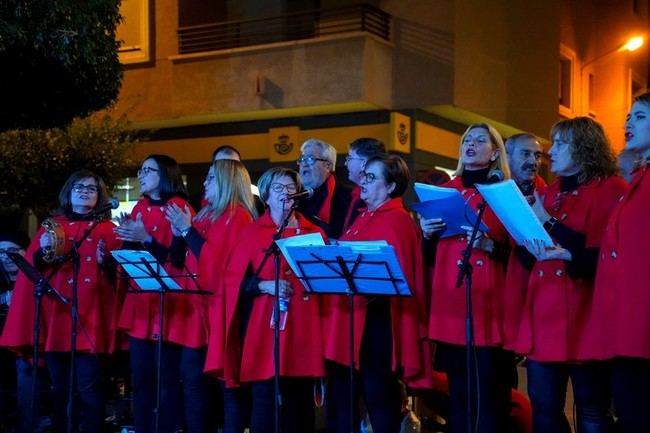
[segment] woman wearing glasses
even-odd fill
[[[274,358],[273,353],[274,329],[272,320],[275,288],[274,279],[274,260],[272,256],[265,262],[258,275],[254,275],[264,260],[266,250],[271,246],[274,236],[286,220],[286,227],[279,233],[282,238],[311,233],[323,233],[320,229],[293,210],[294,201],[286,196],[303,189],[298,173],[293,170],[282,168],[271,168],[261,176],[258,183],[261,198],[268,207],[268,211],[252,224],[244,229],[231,256],[225,279],[226,309],[226,348],[224,373],[228,387],[242,383],[250,384],[252,397],[251,433],[266,433],[274,430]],[[324,377],[324,371],[318,297],[307,294],[285,260],[281,256],[279,292],[282,309],[280,316],[280,366],[282,401],[282,432],[309,433],[314,429],[314,411],[313,392],[314,378]]]
[[[106,355],[114,349],[115,332],[110,324],[116,298],[109,258],[111,251],[120,245],[113,232],[114,225],[110,220],[110,211],[97,215],[91,215],[95,209],[106,204],[109,198],[103,180],[96,174],[87,170],[81,170],[72,174],[59,193],[59,208],[48,221],[48,228],[40,227],[25,255],[49,280],[56,293],[49,293],[42,297],[41,312],[42,317],[41,340],[50,377],[53,408],[53,427],[55,432],[65,432],[68,421],[74,423],[73,430],[77,431],[79,423],[83,431],[102,431],[105,413],[104,364]],[[34,316],[34,285],[21,273],[17,280],[7,321],[0,344],[16,349],[27,356],[31,355],[32,329],[30,321]],[[74,283],[77,287],[78,319],[76,334],[76,376],[77,412],[69,419],[66,414],[68,399],[72,322],[70,317]],[[76,249],[79,261],[78,275],[73,270],[73,253]]]
[[[413,296],[407,297],[358,296],[354,298],[354,322],[355,328],[354,357],[358,372],[356,393],[362,391],[374,433],[392,433],[400,431],[402,401],[399,379],[414,387],[429,386],[431,374],[431,361],[426,339],[426,297],[424,293],[419,229],[405,208],[401,198],[409,185],[409,171],[405,162],[397,155],[377,155],[369,158],[359,176],[360,180],[360,196],[366,206],[340,239],[348,241],[372,241],[383,240],[393,246]],[[326,357],[328,362],[328,423],[330,431],[340,433],[349,432],[351,415],[355,426],[359,425],[358,409],[350,415],[348,364],[350,354],[348,298],[344,296],[332,296],[323,301],[323,323]]]
[[[239,160],[222,159],[214,161],[203,184],[206,204],[193,219],[190,211],[175,204],[169,205],[166,210],[167,219],[171,222],[174,233],[183,237],[190,251],[187,260],[188,269],[198,269],[201,289],[212,294],[185,297],[186,302],[176,307],[173,312],[174,323],[183,339],[173,341],[182,346],[181,368],[184,396],[186,432],[193,433],[215,431],[217,418],[210,397],[215,393],[213,380],[203,374],[204,366],[206,371],[218,378],[223,378],[224,316],[223,278],[230,253],[238,242],[242,229],[251,223],[256,213],[249,174],[244,165]],[[243,432],[242,417],[237,415],[238,405],[226,390],[226,412],[224,433]]]
[[[607,369],[601,364],[585,362],[595,358],[585,353],[592,351],[585,344],[585,326],[591,309],[595,273],[605,226],[612,209],[619,201],[625,187],[623,179],[617,176],[616,160],[602,126],[587,116],[557,122],[551,129],[552,146],[549,151],[552,171],[558,178],[532,206],[538,218],[555,243],[553,247],[545,246],[538,240],[525,245],[532,255],[520,261],[531,269],[515,350],[528,358],[527,366],[528,388],[533,410],[533,428],[535,432],[571,432],[564,412],[566,389],[570,376],[576,407],[578,430],[582,432],[611,432],[613,427],[609,411],[611,395]]]
[[[502,291],[505,277],[505,266],[509,254],[507,233],[494,213],[488,207],[482,219],[490,231],[481,235],[472,247],[471,264],[473,268],[472,282],[474,333],[474,355],[471,362],[471,393],[467,395],[466,328],[466,297],[464,288],[457,288],[458,265],[462,253],[468,246],[469,238],[466,234],[443,237],[438,242],[432,280],[429,332],[430,338],[437,342],[437,356],[448,375],[450,398],[450,424],[452,433],[467,432],[467,399],[472,402],[472,427],[478,415],[479,432],[491,433],[508,431],[507,422],[510,406],[512,357],[502,349],[503,337]],[[474,185],[485,183],[494,170],[500,171],[506,179],[510,177],[503,140],[497,130],[488,124],[471,124],[461,138],[459,160],[455,178],[442,186],[457,189],[474,210],[482,201]],[[443,235],[446,228],[445,222],[439,219],[423,219],[419,220],[425,238]]]
[[[119,327],[129,335],[130,360],[133,379],[135,426],[139,433],[153,432],[156,419],[155,409],[157,382],[157,340],[162,337],[163,343],[161,370],[159,421],[159,433],[175,432],[183,427],[182,413],[176,409],[182,400],[180,363],[182,355],[181,346],[173,343],[185,339],[184,328],[173,321],[175,309],[183,306],[187,302],[186,295],[174,294],[166,296],[162,336],[159,328],[160,308],[159,294],[127,293],[119,317]],[[183,237],[174,235],[170,222],[165,218],[165,208],[174,205],[193,213],[187,201],[187,192],[182,180],[180,169],[176,161],[169,156],[154,154],[146,158],[138,172],[140,191],[143,196],[134,207],[130,216],[121,215],[120,226],[114,229],[119,238],[127,243],[124,248],[148,250],[165,268],[168,274],[177,275],[176,280],[181,287],[192,289],[197,288],[187,276],[192,271],[185,268],[186,246]]]

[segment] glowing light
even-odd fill
[[[619,50],[620,51],[629,51],[631,52],[636,50],[642,46],[644,42],[644,38],[640,36],[636,36],[629,39]]]

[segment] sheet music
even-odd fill
[[[422,202],[416,203],[412,203],[408,206],[427,219],[440,218],[446,223],[446,230],[440,234],[444,238],[466,233],[466,230],[462,227],[473,226],[476,219],[476,211],[467,203],[458,190],[451,188],[438,187],[424,184],[415,183],[415,191]],[[482,221],[479,229],[483,232],[488,232],[489,228]]]
[[[278,247],[292,269],[296,274],[297,267],[291,255],[288,254],[287,247],[292,246],[322,246],[326,244],[320,232],[319,232],[302,235],[289,237],[280,239],[276,241]]]
[[[392,245],[379,246],[375,243],[369,250],[366,245],[361,247],[361,253],[353,251],[353,242],[347,242],[348,245],[304,246],[292,246],[287,249],[294,263],[299,263],[294,271],[301,280],[307,291],[328,294],[344,294],[348,287],[348,282],[344,277],[337,259],[340,256],[345,262],[348,269],[353,275],[358,294],[389,295],[410,296],[412,294]]]
[[[146,250],[115,250],[110,253],[133,280],[141,290],[145,290],[157,291],[161,289],[161,286],[157,279],[152,275],[145,263],[149,264],[170,290],[181,290],[181,288],[175,280],[169,276],[161,264]]]
[[[542,240],[547,247],[553,246],[553,241],[546,231],[514,181],[511,179],[509,180],[488,185],[483,185],[477,184],[478,190],[513,238],[517,244],[523,246],[525,239],[531,240],[536,239]]]

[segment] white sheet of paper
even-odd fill
[[[529,204],[519,189],[514,181],[512,179],[488,185],[477,185],[478,190],[518,245],[524,245],[524,240],[540,239],[548,247],[553,246],[553,241],[540,222]]]
[[[281,252],[296,275],[299,275],[299,270],[295,263],[287,251],[287,246],[321,246],[326,244],[320,232],[319,232],[302,235],[294,236],[277,240],[276,243]]]

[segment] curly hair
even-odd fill
[[[557,135],[561,140],[571,143],[571,155],[578,168],[578,182],[583,184],[599,177],[605,177],[615,175],[618,171],[615,154],[601,124],[588,117],[578,117],[571,119],[567,119],[556,122],[552,127],[550,133],[552,139]]]

